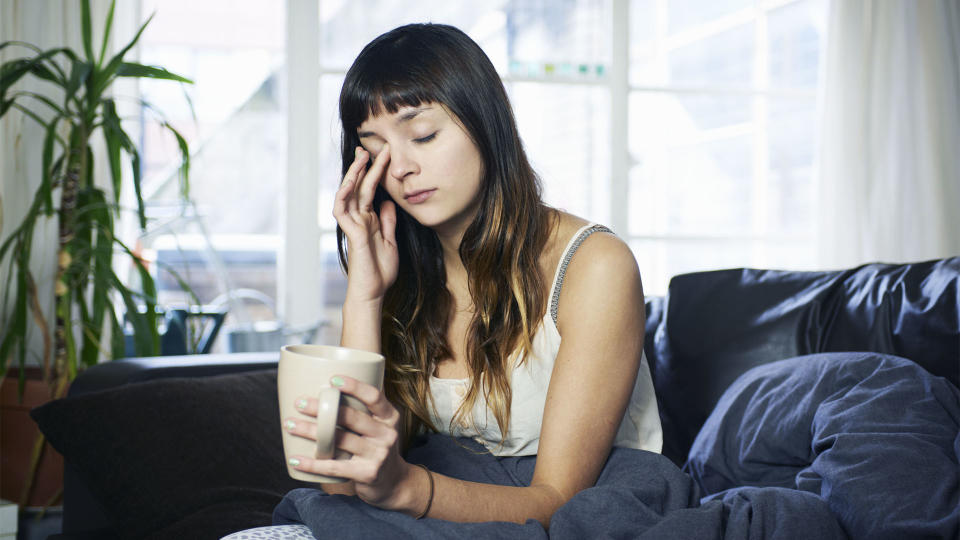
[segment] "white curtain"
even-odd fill
[[[818,225],[819,264],[824,268],[841,268],[869,262],[905,262],[960,255],[960,3],[955,0],[833,0],[831,8],[825,63],[818,165],[819,216]]]
[[[10,110],[0,121],[0,244],[4,241],[23,219],[40,181],[44,128],[18,110]],[[0,0],[0,41],[25,41],[45,50],[66,46],[82,55],[81,2],[76,0]],[[32,249],[31,268],[37,283],[41,306],[48,319],[53,310],[53,283],[56,276],[57,220],[51,219],[40,223],[35,231]],[[111,42],[108,46],[108,55],[120,49],[135,33],[135,2],[120,0],[116,4]],[[7,90],[7,100],[16,92],[26,91],[40,94],[62,103],[62,95],[51,88],[50,84],[27,75]],[[99,54],[104,27],[111,0],[91,0],[91,17],[95,54]],[[0,50],[0,64],[18,58],[36,56],[35,51],[19,46],[9,46]],[[41,356],[42,342],[33,325],[27,325],[30,342],[28,357],[35,361]],[[17,102],[46,118],[51,117],[48,108],[35,99],[27,98]],[[110,186],[109,169],[104,166],[95,171],[95,182],[101,186]],[[97,163],[106,163],[101,136],[95,135],[93,145]],[[0,270],[0,286],[6,283],[6,264]]]

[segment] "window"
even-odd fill
[[[141,122],[141,137],[144,196],[152,219],[147,234],[138,241],[155,266],[160,304],[226,304],[229,288],[259,291],[246,295],[260,300],[232,306],[228,322],[276,319],[277,253],[280,244],[280,198],[286,178],[286,104],[281,90],[285,51],[285,2],[281,0],[206,0],[200,3],[181,0],[140,0],[141,21],[156,13],[139,41],[140,63],[163,66],[194,81],[191,85],[145,79],[140,84],[140,97],[160,109],[189,143],[192,155],[190,196],[196,207],[183,209],[179,206],[177,174],[179,159],[176,138],[152,122]],[[173,273],[188,281],[197,299],[187,297]],[[146,105],[139,110],[142,116],[158,114]]]
[[[819,57],[823,42],[827,3],[822,0],[777,1],[633,0],[630,5],[630,37],[629,220],[626,230],[639,263],[647,291],[663,294],[670,276],[688,271],[743,266],[806,269],[814,265],[814,184],[812,175]]]
[[[526,148],[544,183],[547,203],[613,227],[635,251],[647,294],[665,294],[670,277],[681,272],[743,266],[807,269],[814,265],[813,224],[814,184],[812,174],[819,58],[824,38],[827,0],[577,0],[553,2],[515,0],[468,8],[450,2],[417,3],[415,8],[388,3],[323,2],[321,22],[323,164],[319,222],[326,262],[334,264],[334,223],[329,211],[339,176],[336,100],[344,72],[364,44],[377,35],[406,22],[430,20],[458,25],[483,47],[501,73],[509,91]],[[328,283],[328,314],[338,317],[343,281]]]
[[[319,245],[319,270],[313,273],[322,290],[322,317],[333,323],[321,340],[335,341],[346,282],[337,265],[332,200],[340,178],[337,100],[345,71],[363,46],[380,33],[407,22],[445,22],[463,29],[483,47],[504,79],[529,156],[543,180],[547,203],[612,227],[634,249],[648,295],[664,294],[670,277],[681,272],[741,266],[807,269],[814,263],[813,222],[816,95],[828,0],[502,0],[484,3],[435,1],[399,3],[386,0],[305,2],[142,0],[144,14],[159,10],[141,45],[143,63],[159,63],[198,82],[189,88],[199,120],[193,125],[179,89],[167,82],[143,83],[143,95],[166,110],[177,110],[177,126],[190,126],[194,152],[193,194],[209,226],[213,246],[226,258],[236,286],[256,288],[275,298],[289,275],[275,268],[298,263],[297,254],[284,254],[279,248],[298,234],[297,245]],[[148,158],[145,166],[156,200],[169,196],[175,170],[173,141],[145,131]],[[204,236],[184,225],[184,230],[154,242],[157,256],[178,264],[203,252]],[[316,99],[319,130],[300,133],[286,114],[285,83]],[[287,194],[287,211],[312,218],[284,231],[280,215],[285,183],[316,182],[316,200],[301,200]],[[284,64],[304,60],[315,62],[318,84],[285,75]],[[319,174],[287,178],[288,160],[317,159]],[[287,293],[287,301],[313,309],[314,297]],[[287,150],[287,141],[305,139],[309,150]],[[190,257],[174,257],[178,245],[194,250]],[[298,32],[284,34],[284,19],[298,25]],[[206,302],[216,287],[211,276]]]

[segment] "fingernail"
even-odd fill
[[[345,383],[344,379],[343,379],[339,376],[334,376],[331,380],[331,384],[335,387],[339,388],[343,386]]]
[[[292,420],[287,420],[284,425],[287,430],[292,431],[296,428],[296,423]]]
[[[307,405],[307,400],[302,398],[297,400],[295,404],[297,408],[302,410],[306,409]]]
[[[288,461],[289,465],[295,467],[300,465],[300,460],[296,458],[290,458]]]

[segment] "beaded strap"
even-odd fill
[[[559,295],[568,265],[574,254],[579,247],[587,237],[596,232],[612,232],[609,228],[598,224],[590,227],[584,230],[578,235],[567,249],[561,261],[554,289],[552,292],[550,304],[550,314],[555,324],[557,323],[558,311]]]

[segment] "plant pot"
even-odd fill
[[[0,498],[19,503],[30,468],[32,452],[40,432],[36,424],[28,415],[31,409],[50,401],[51,389],[43,380],[40,368],[26,368],[26,384],[21,402],[18,396],[18,369],[11,368],[0,384]],[[53,498],[62,493],[63,477],[63,457],[46,442],[44,448],[32,491],[26,506],[41,507],[59,502]]]

